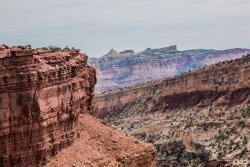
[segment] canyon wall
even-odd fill
[[[87,56],[79,53],[78,51],[58,52],[26,49],[23,47],[11,47],[1,46],[0,73],[0,156],[0,166],[29,166],[40,163],[47,160],[51,156],[56,155],[58,151],[70,145],[79,132],[77,128],[78,124],[78,117],[80,112],[91,112],[93,108],[92,102],[94,87],[96,81],[94,68],[87,65]]]
[[[63,149],[78,143],[83,140],[89,140],[83,135],[88,131],[82,127],[87,124],[89,120],[93,119],[92,116],[82,118],[80,114],[87,113],[93,114],[96,108],[92,102],[94,95],[94,86],[96,82],[96,74],[95,69],[87,64],[87,55],[79,53],[79,50],[72,50],[56,51],[44,49],[38,49],[36,50],[21,46],[17,46],[9,47],[5,45],[0,45],[0,166],[6,167],[11,166],[49,166],[48,162],[60,152],[60,156],[64,161],[69,152],[64,152]],[[144,166],[154,166],[154,149],[149,145],[139,143],[138,148],[133,146],[129,153],[128,148],[121,149],[124,153],[125,160],[121,157],[117,161],[115,153],[110,162],[117,163],[121,161],[144,164]],[[86,162],[86,157],[94,158],[95,155],[86,153],[76,159],[83,164]],[[94,122],[100,126],[105,126],[102,130],[107,130],[115,136],[121,133],[119,132],[115,133],[110,129],[100,122],[96,121]],[[89,136],[95,136],[99,134],[98,129],[92,132],[88,132]],[[71,157],[69,166],[73,166],[76,157]],[[82,147],[86,146],[93,149],[96,145],[87,145],[84,141]],[[97,150],[95,153],[105,158],[101,150]],[[127,137],[123,142],[133,142],[133,139]],[[140,158],[148,158],[145,162],[141,162]],[[101,162],[94,165],[102,167]],[[136,150],[138,154],[133,154]],[[98,143],[101,139],[97,138]],[[110,148],[111,151],[116,148]],[[119,145],[119,141],[115,142]],[[77,151],[78,149],[71,152]]]
[[[195,105],[211,105],[211,102],[223,96],[218,103],[222,103],[235,104],[229,100],[233,100],[236,103],[241,103],[241,98],[231,99],[228,99],[236,93],[243,96],[248,92],[250,81],[249,55],[243,58],[216,64],[217,65],[206,66],[198,70],[181,75],[173,78],[162,80],[158,80],[125,88],[116,89],[99,94],[96,98],[99,108],[98,112],[102,115],[104,113],[111,112],[119,112],[139,99],[147,101],[154,99],[155,104],[151,106],[162,107],[162,103],[165,108],[180,107],[179,105],[184,105],[184,107],[188,107],[189,98],[197,96],[198,99],[194,99],[190,105],[191,107]],[[211,97],[217,98],[210,101],[206,99]],[[224,95],[230,92],[230,95],[226,96]],[[156,110],[155,107],[150,110]]]
[[[97,84],[96,88],[97,94],[112,89],[135,85],[139,83],[143,83],[154,80],[161,79],[169,77],[174,77],[175,75],[179,75],[190,70],[195,70],[202,66],[209,65],[222,61],[240,58],[242,55],[250,53],[250,49],[233,49],[223,50],[201,49],[181,51],[177,50],[176,46],[167,47],[158,49],[151,49],[149,48],[141,52],[136,53],[132,50],[130,50],[119,52],[113,49],[107,54],[99,58],[91,58],[88,63],[92,64],[97,70]]]
[[[179,76],[172,78],[154,81],[125,88],[121,88],[105,92],[96,96],[95,100],[99,107],[97,115],[107,123],[111,123],[121,130],[140,139],[154,144],[157,149],[157,166],[161,167],[166,166],[224,166],[249,166],[250,144],[248,140],[250,132],[249,128],[250,116],[250,54],[239,59],[227,61],[204,67],[192,72],[185,73]]]

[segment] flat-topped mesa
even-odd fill
[[[125,50],[118,53],[122,54],[134,54],[136,52],[133,50]]]
[[[36,166],[45,162],[52,156],[56,155],[58,151],[72,144],[74,140],[80,133],[78,126],[78,119],[79,113],[92,113],[94,108],[92,101],[94,94],[94,86],[96,82],[96,74],[95,69],[87,64],[87,55],[80,54],[79,50],[62,51],[40,50],[28,49],[25,47],[19,46],[9,47],[4,45],[0,45],[0,166]]]
[[[164,47],[163,48],[155,49],[148,48],[141,53],[154,52],[152,53],[156,52],[158,52],[161,51],[159,52],[169,53],[173,52],[178,51],[177,48],[177,46],[175,45],[172,46]]]

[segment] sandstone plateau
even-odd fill
[[[97,115],[107,123],[112,124],[127,133],[133,135],[139,139],[154,144],[157,150],[157,166],[162,167],[171,166],[180,167],[185,166],[224,167],[246,167],[250,166],[250,144],[249,140],[250,136],[250,54],[239,59],[221,62],[213,65],[205,66],[195,71],[189,72],[172,78],[154,81],[125,88],[121,88],[99,94],[95,99],[96,103],[99,107]]]
[[[239,58],[243,55],[250,54],[250,49],[234,49],[222,50],[202,49],[198,49],[182,51],[177,50],[176,46],[167,47],[158,49],[151,49],[149,48],[143,51],[136,53],[132,50],[128,50],[120,52],[113,49],[107,54],[99,58],[90,58],[89,63],[95,67],[97,71],[97,79],[96,92],[99,93],[116,88],[119,88],[138,84],[139,83],[143,83],[154,80],[161,79],[168,77],[173,77],[182,73],[187,72],[190,70],[195,70],[205,65],[209,65],[214,64],[221,61],[229,60]]]
[[[21,46],[17,46],[9,47],[5,45],[0,45],[0,167],[47,166],[132,166],[151,167],[155,166],[154,158],[155,156],[155,151],[152,145],[141,142],[132,137],[127,136],[118,131],[113,128],[106,125],[90,115],[94,113],[96,107],[92,101],[94,96],[94,88],[96,81],[96,74],[95,69],[87,64],[88,57],[77,50],[72,50],[56,51],[44,49],[33,49]]]

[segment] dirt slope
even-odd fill
[[[154,149],[152,145],[141,142],[132,137],[127,136],[113,128],[102,123],[97,119],[87,114],[85,114],[80,116],[79,120],[81,125],[80,126],[81,134],[78,139],[72,146],[65,149],[61,152],[46,165],[49,167],[53,167],[57,166],[63,167],[76,166],[76,167],[80,166],[93,167],[91,166],[110,167],[124,166],[129,167],[151,167],[155,166],[154,159],[155,154]]]

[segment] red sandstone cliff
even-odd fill
[[[96,82],[96,74],[95,69],[87,64],[87,56],[79,52],[79,50],[58,51],[44,50],[35,50],[19,46],[9,47],[4,45],[0,45],[0,166],[43,166],[60,152],[59,158],[68,161],[67,165],[72,166],[76,161],[84,164],[88,162],[91,165],[90,159],[94,159],[97,154],[104,162],[116,163],[120,162],[135,164],[146,166],[154,166],[154,150],[151,146],[144,144],[133,145],[130,151],[128,146],[120,149],[124,153],[116,157],[117,153],[111,154],[106,160],[105,157],[109,152],[95,151],[91,151],[95,154],[81,154],[80,157],[67,157],[73,152],[84,151],[86,145],[88,149],[93,149],[97,147],[96,143],[88,143],[84,146],[82,141],[103,133],[108,133],[114,138],[120,135],[119,132],[113,132],[113,129],[105,126],[90,116],[85,115],[82,119],[81,113],[93,113],[94,107],[92,101],[94,94],[94,86]],[[119,146],[119,142],[133,142],[133,138],[127,137],[123,141],[121,136],[121,140],[114,140]],[[70,149],[72,145],[72,151],[63,152],[64,148]],[[91,166],[103,166],[98,162]],[[100,142],[100,138],[96,138],[94,142]],[[71,144],[82,145],[76,148]],[[103,148],[109,147],[104,143]],[[115,150],[115,148],[110,148],[110,151]],[[145,157],[145,161],[140,159]]]

